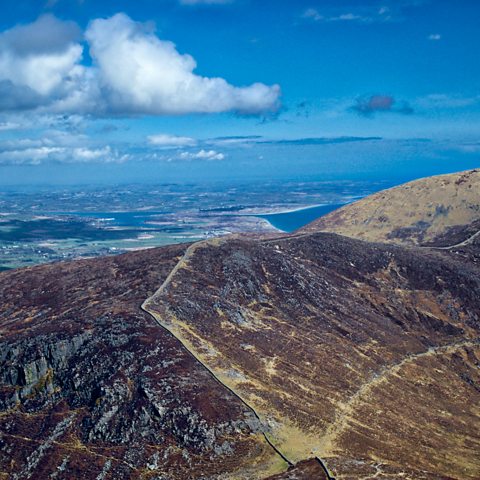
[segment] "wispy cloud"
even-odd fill
[[[361,116],[372,116],[378,113],[396,113],[408,115],[415,112],[408,102],[405,101],[397,102],[395,98],[389,95],[377,95],[379,94],[366,97],[361,97],[356,100],[354,105],[349,108]]]
[[[327,4],[321,8],[315,7],[308,8],[303,12],[302,18],[316,22],[346,22],[371,23],[377,23],[401,21],[405,18],[406,12],[413,8],[426,4],[430,0],[385,0],[381,2],[359,2],[356,6],[353,2],[347,10],[341,4],[333,6]]]
[[[194,139],[189,137],[171,135],[169,134],[156,134],[148,137],[148,142],[152,145],[159,147],[166,148],[174,148],[191,146],[195,146],[198,142]]]
[[[216,161],[220,161],[225,159],[225,154],[218,152],[214,150],[203,150],[203,149],[197,152],[183,152],[178,154],[176,158],[183,160],[199,160]]]
[[[302,18],[316,22],[357,22],[362,23],[385,22],[393,20],[389,12],[391,11],[385,7],[378,10],[369,11],[364,9],[359,10],[358,13],[353,11],[334,11],[322,12],[315,8],[309,8],[302,13]]]
[[[47,163],[121,163],[131,159],[129,153],[105,144],[100,145],[93,142],[87,136],[59,130],[47,130],[40,138],[23,137],[19,139],[11,139],[0,142],[0,165],[10,164],[21,165],[39,165]]]
[[[382,140],[382,137],[355,137],[351,136],[329,137],[318,137],[279,139],[271,139],[260,136],[236,136],[232,137],[222,137],[206,140],[205,143],[232,145],[244,144],[267,145],[321,145],[347,143]]]
[[[428,40],[433,41],[437,41],[441,40],[442,37],[440,33],[439,35],[438,33],[436,34],[431,34],[428,36]]]
[[[316,137],[312,138],[285,139],[273,140],[267,140],[262,143],[272,143],[280,145],[321,145],[338,144],[358,142],[375,141],[382,140],[382,137],[331,137],[333,138],[325,137]]]
[[[441,109],[454,110],[476,106],[480,106],[480,95],[470,95],[472,96],[456,94],[435,93],[437,94],[432,94],[422,97],[416,99],[414,103],[424,110],[437,110]]]
[[[321,21],[325,19],[325,17],[324,16],[320,14],[318,10],[314,8],[308,8],[308,9],[304,11],[302,17],[306,19],[310,19],[314,21]]]
[[[117,150],[108,145],[95,148],[83,146],[69,146],[54,144],[49,144],[49,142],[41,141],[37,142],[32,142],[32,145],[25,144],[16,146],[15,149],[13,145],[8,149],[0,149],[0,164],[19,165],[38,165],[46,163],[121,163],[126,161],[130,158],[128,154],[122,154]]]
[[[460,144],[456,147],[458,151],[469,154],[476,154],[480,153],[480,143],[463,143],[465,144]]]
[[[317,9],[313,8],[309,8],[303,13],[302,17],[306,19],[310,19],[316,22],[327,22],[348,21],[370,22],[374,19],[369,16],[364,16],[350,12],[339,13],[338,15],[334,14],[326,15],[320,13]]]
[[[22,127],[21,126],[19,123],[17,123],[8,121],[4,122],[1,122],[0,120],[0,131],[16,130]]]
[[[237,136],[230,136],[218,137],[204,141],[208,144],[229,145],[234,145],[250,143],[257,143],[262,141],[263,137],[258,135],[248,135],[244,136],[241,135]]]

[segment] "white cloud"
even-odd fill
[[[244,146],[248,146],[252,144],[261,143],[264,141],[263,137],[258,135],[250,135],[248,136],[238,136],[220,137],[209,139],[205,141],[207,144],[216,145],[229,145]]]
[[[88,163],[92,162],[101,163],[123,162],[130,159],[130,155],[122,153],[108,145],[99,147],[100,146],[88,145],[88,138],[82,135],[72,135],[66,132],[56,131],[48,131],[44,137],[34,139],[28,138],[24,138],[16,140],[10,140],[0,143],[0,164],[33,165],[37,165],[45,163]]]
[[[428,37],[429,40],[433,41],[437,41],[441,40],[442,36],[439,34],[430,34]]]
[[[115,147],[108,145],[102,145],[83,134],[74,133],[55,129],[43,131],[43,136],[16,138],[0,141],[0,165],[39,165],[49,163],[122,163],[128,161],[220,161],[226,158],[225,154],[213,149],[199,147],[195,149],[191,148],[201,143],[189,137],[181,137],[163,134],[156,136],[153,142],[133,150],[128,144],[119,144]],[[172,154],[172,149],[176,150]]]
[[[25,164],[38,165],[53,155],[63,152],[63,149],[56,147],[51,147],[44,146],[40,147],[36,147],[7,151],[2,151],[0,154],[0,163],[5,164]]]
[[[173,43],[161,40],[145,29],[143,25],[134,22],[125,15],[119,14],[107,20],[98,19],[92,22],[86,33],[86,37],[91,47],[91,54],[99,70],[99,83],[110,109],[121,112],[140,112],[148,114],[158,114],[211,113],[229,111],[237,111],[245,113],[257,113],[276,109],[279,95],[279,86],[270,87],[260,83],[256,83],[248,87],[238,88],[227,83],[224,79],[202,77],[192,73],[196,67],[196,61],[188,54],[180,54]]]
[[[147,137],[150,144],[160,147],[168,148],[183,147],[194,146],[198,143],[195,139],[188,137],[177,136],[166,134],[158,134]]]
[[[36,110],[46,113],[66,113],[89,114],[98,116],[119,115],[175,115],[191,113],[212,113],[233,111],[245,114],[256,114],[276,111],[279,106],[280,89],[278,85],[268,86],[259,82],[245,87],[235,87],[222,78],[210,78],[195,74],[196,62],[190,55],[179,53],[172,42],[161,40],[145,25],[135,22],[122,13],[109,18],[92,20],[85,34],[85,38],[89,45],[92,66],[83,65],[83,45],[77,41],[79,36],[78,27],[70,22],[63,22],[52,16],[43,16],[32,24],[14,27],[0,35],[0,111]]]
[[[194,153],[195,152],[183,152],[179,154],[177,158],[184,160],[205,160],[212,161],[216,160],[219,161],[225,159],[225,155],[214,150],[205,150],[203,149],[198,152]]]
[[[322,2],[322,12],[313,7],[305,10],[302,16],[304,18],[318,22],[355,22],[368,24],[371,23],[379,23],[403,21],[409,14],[409,10],[415,7],[420,7],[430,0],[383,0],[379,6],[377,2],[349,2],[349,11],[342,11],[342,5],[336,5],[335,2]],[[344,2],[336,2],[340,4]]]
[[[8,121],[6,122],[0,122],[0,131],[15,130],[21,128],[21,125],[17,123]]]
[[[78,70],[83,68],[78,64],[82,59],[82,46],[76,42],[79,36],[78,26],[71,22],[63,22],[50,15],[46,15],[29,25],[22,25],[6,31],[0,35],[0,79],[4,90],[8,85],[12,94],[31,94],[33,103],[35,103],[34,97],[40,105],[46,95],[66,95],[69,87],[70,79],[78,75]]]
[[[128,155],[121,155],[109,146],[94,149],[83,147],[77,147],[73,148],[56,146],[40,146],[14,150],[6,150],[0,152],[0,164],[33,165],[56,162],[61,163],[82,163],[97,162],[110,163],[114,162],[119,163],[128,160]]]
[[[325,17],[318,12],[319,11],[313,8],[308,8],[303,14],[303,18],[306,18],[311,19],[315,21],[320,21],[325,19]]]
[[[373,18],[355,14],[350,12],[346,13],[342,13],[337,15],[332,15],[326,16],[321,14],[318,10],[313,8],[309,8],[303,13],[302,17],[308,19],[318,22],[324,21],[324,22],[347,21],[352,21],[369,22],[373,20]]]

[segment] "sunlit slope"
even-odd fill
[[[398,188],[417,191],[414,210],[392,210],[402,222],[434,206],[434,193],[421,189],[432,205],[422,207],[418,184],[457,193],[435,210],[436,216],[421,236],[397,236],[387,241],[408,242],[409,246],[365,241],[326,232],[234,236],[104,258],[41,266],[0,274],[0,368],[0,478],[51,478],[62,470],[65,478],[171,480],[213,479],[222,480],[277,478],[304,480],[333,476],[338,479],[477,480],[480,476],[480,241],[475,214],[478,171],[428,179]],[[443,249],[410,246],[413,242],[451,246]],[[439,216],[456,218],[441,228]],[[298,465],[286,473],[287,461]],[[389,196],[394,189],[377,195]]]
[[[274,239],[228,239],[222,242],[204,242],[191,249],[167,283],[148,305],[160,323],[171,332],[209,369],[258,413],[271,440],[292,463],[317,456],[325,462],[337,478],[366,478],[377,473],[375,465],[381,464],[380,472],[410,479],[457,478],[478,478],[480,474],[480,410],[479,374],[476,366],[480,361],[479,335],[480,279],[478,270],[448,253],[373,244],[329,234],[322,233]]]
[[[366,240],[409,244],[446,246],[463,242],[480,230],[480,170],[472,170],[464,172],[421,179],[393,188],[376,193],[324,216],[301,229],[302,232],[311,232],[326,231]]]

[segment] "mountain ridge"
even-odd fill
[[[480,387],[480,238],[473,233],[465,243],[451,228],[435,234],[451,242],[448,247],[370,242],[336,234],[305,229],[294,234],[240,235],[95,259],[48,265],[0,273],[0,291],[3,301],[0,330],[0,478],[31,478],[142,479],[352,479],[476,479],[480,473],[479,451]],[[476,230],[475,218],[463,226],[463,233]]]
[[[299,232],[308,232],[325,231],[371,241],[377,241],[410,245],[436,246],[443,247],[461,243],[480,230],[480,170],[475,169],[462,172],[420,179],[376,193],[336,210],[301,228]]]

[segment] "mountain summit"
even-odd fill
[[[320,231],[331,232],[363,240],[415,245],[446,246],[465,242],[480,229],[480,170],[471,170],[465,172],[429,177],[376,193],[356,202],[347,205],[321,218],[302,228],[301,232],[316,232]]]

